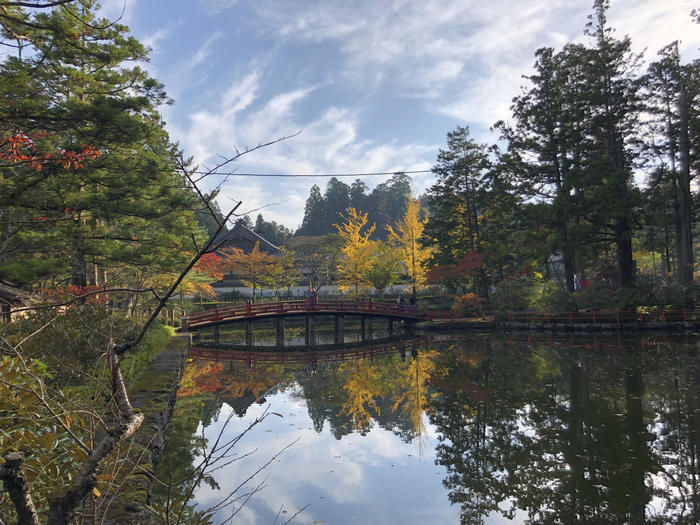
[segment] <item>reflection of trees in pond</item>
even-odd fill
[[[436,360],[439,354],[434,350],[427,350],[419,352],[415,352],[411,359],[398,363],[393,374],[394,383],[391,390],[393,398],[392,412],[401,411],[411,423],[411,432],[420,439],[425,430],[423,416],[431,399],[436,395],[429,387],[430,381],[436,373]]]
[[[678,358],[668,347],[657,353],[638,351],[639,341],[602,351],[573,349],[547,344],[522,344],[522,348],[496,343],[484,353],[484,349],[455,350],[443,354],[438,366],[447,366],[450,373],[432,382],[442,395],[434,401],[431,419],[441,434],[437,461],[449,469],[445,482],[451,501],[462,506],[462,523],[480,523],[494,510],[511,517],[515,506],[528,511],[528,523],[697,523],[697,464],[690,452],[697,435],[690,430],[694,423],[683,422],[679,410],[665,410],[657,400],[674,397],[668,392],[685,393],[685,414],[690,415],[693,388],[673,388],[674,373],[667,363]],[[686,385],[696,385],[697,356],[693,355],[685,364]],[[659,484],[657,475],[665,461],[667,481]],[[652,501],[652,495],[661,499],[664,509]]]
[[[223,402],[229,405],[239,417],[244,415],[250,405],[264,400],[262,396],[274,387],[284,388],[293,382],[292,373],[280,365],[271,365],[251,368],[231,362],[226,363],[213,361],[196,360],[188,363],[183,375],[173,416],[169,425],[165,441],[166,445],[156,472],[159,482],[154,484],[154,502],[164,505],[168,500],[179,506],[187,504],[186,497],[196,478],[197,473],[195,466],[199,464],[207,447],[207,439],[196,432],[200,424],[207,428],[213,420],[218,420]],[[213,488],[219,488],[209,472],[200,480]]]
[[[422,432],[423,412],[429,398],[428,380],[435,367],[434,361],[437,355],[435,351],[418,351],[415,343],[408,346],[412,356],[408,360],[405,345],[396,345],[396,350],[390,354],[368,352],[369,357],[330,361],[326,357],[320,364],[312,355],[306,364],[298,361],[272,364],[259,361],[252,366],[240,362],[194,361],[187,368],[179,396],[188,396],[198,392],[210,392],[233,407],[237,414],[242,415],[250,405],[272,389],[286,388],[295,381],[301,389],[291,395],[305,401],[316,432],[321,432],[326,421],[330,423],[331,430],[337,439],[353,431],[365,432],[370,430],[374,422],[409,441]]]
[[[256,402],[264,402],[264,395],[274,388],[283,390],[294,382],[293,373],[281,364],[269,364],[262,366],[249,367],[233,362],[224,362],[197,360],[188,364],[182,381],[183,385],[178,392],[178,397],[185,397],[200,392],[213,393],[220,402],[225,402],[233,408],[237,415],[243,416],[249,406]]]
[[[672,366],[659,374],[654,374],[647,384],[649,389],[654,392],[653,409],[657,415],[654,425],[658,430],[656,439],[651,445],[660,465],[659,479],[669,487],[657,504],[661,509],[659,514],[663,516],[673,516],[674,523],[700,523],[700,481],[698,472],[700,457],[700,378],[698,372],[700,365],[696,346],[689,346],[683,360],[675,360]],[[660,352],[668,352],[668,349],[661,348]]]
[[[312,373],[301,371],[296,374],[296,378],[301,390],[293,394],[295,398],[306,401],[308,413],[313,423],[314,429],[318,434],[323,431],[324,423],[328,421],[331,432],[336,439],[341,439],[342,436],[352,432],[352,423],[347,416],[340,416],[340,409],[344,396],[342,385],[337,377],[337,367],[329,364],[323,364],[316,367]]]
[[[448,476],[443,482],[449,491],[448,496],[453,503],[461,505],[461,523],[481,523],[484,517],[498,508],[509,496],[507,488],[507,473],[504,468],[510,435],[517,430],[517,409],[520,405],[517,392],[522,391],[524,385],[518,384],[522,373],[533,376],[531,363],[507,352],[491,352],[488,343],[474,341],[468,350],[457,344],[441,354],[437,366],[446,369],[446,373],[437,377],[431,383],[440,394],[431,402],[430,420],[440,433],[436,462],[447,467]],[[503,387],[512,383],[512,389]]]
[[[372,425],[372,417],[371,410],[377,415],[381,413],[374,399],[383,395],[385,385],[382,384],[378,368],[368,358],[349,362],[342,362],[338,368],[338,376],[342,382],[345,398],[340,410],[340,414],[350,417],[355,431],[368,432]]]
[[[207,440],[197,432],[200,421],[210,419],[209,411],[214,403],[219,406],[212,394],[200,394],[178,399],[176,406],[166,434],[165,446],[155,473],[156,482],[152,483],[153,497],[153,504],[166,505],[168,501],[186,505],[185,497],[194,483],[194,467],[197,463],[197,457],[200,451],[206,448]],[[219,488],[212,475],[205,475],[201,480],[212,488]]]
[[[422,431],[424,409],[431,395],[428,390],[428,380],[435,367],[434,361],[437,355],[435,351],[414,351],[414,356],[406,361],[405,352],[341,362],[321,364],[313,375],[297,374],[297,380],[302,390],[301,395],[306,401],[310,416],[318,433],[322,430],[324,421],[328,421],[336,439],[353,431],[368,432],[374,423],[401,436],[405,441],[410,441]]]

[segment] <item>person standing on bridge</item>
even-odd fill
[[[413,314],[415,314],[417,310],[416,297],[413,293],[409,299],[409,312]]]
[[[309,288],[305,291],[306,307],[307,310],[310,310],[312,306],[313,296],[312,288],[310,285]]]
[[[317,308],[318,294],[315,288],[313,288],[311,289],[312,297],[312,309],[316,309]]]

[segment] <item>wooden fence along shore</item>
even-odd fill
[[[258,318],[271,318],[297,315],[349,315],[385,317],[414,322],[446,324],[450,322],[469,323],[486,328],[508,326],[515,328],[523,326],[564,327],[592,326],[611,328],[694,328],[697,322],[697,315],[694,309],[639,311],[611,310],[561,311],[519,311],[481,312],[473,316],[465,316],[455,310],[417,309],[411,305],[369,300],[293,300],[224,306],[183,315],[183,329],[195,330],[206,327],[225,323]]]

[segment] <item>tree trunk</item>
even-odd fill
[[[694,300],[692,291],[693,283],[693,253],[692,230],[692,197],[690,189],[690,176],[688,122],[688,104],[685,89],[681,88],[679,99],[680,130],[679,145],[680,169],[678,173],[677,196],[678,205],[677,214],[677,231],[678,237],[677,241],[678,273],[679,282],[685,287],[685,302],[687,307],[692,308]]]
[[[635,274],[634,262],[632,248],[632,232],[627,217],[617,217],[615,225],[615,239],[617,258],[618,286],[627,288],[633,287],[635,279],[634,272]]]
[[[87,285],[87,265],[85,255],[82,250],[78,250],[74,255],[71,271],[71,284],[83,288]]]
[[[563,257],[564,268],[565,282],[566,290],[570,293],[574,292],[574,259],[572,251],[568,248],[562,249]]]

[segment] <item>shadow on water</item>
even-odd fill
[[[185,374],[167,447],[175,449],[182,472],[192,460],[191,440],[200,427],[205,441],[222,413],[232,410],[244,423],[268,403],[285,416],[284,422],[253,437],[259,447],[300,436],[303,444],[286,452],[270,491],[293,502],[316,501],[305,521],[414,523],[419,522],[503,523],[506,518],[515,523],[619,523],[690,524],[699,522],[700,368],[696,337],[559,337],[455,333],[374,344],[367,347],[282,353],[193,348],[193,359]],[[276,509],[251,500],[252,522],[264,522]],[[196,501],[203,505],[207,491],[199,490]],[[211,483],[226,479],[223,473]]]

